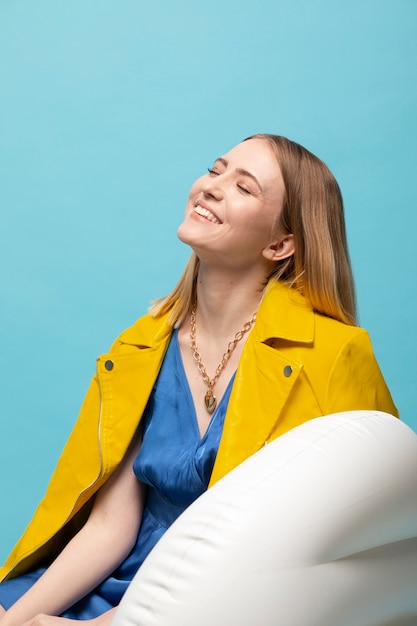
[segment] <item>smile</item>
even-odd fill
[[[206,208],[202,207],[201,205],[197,204],[194,209],[195,212],[209,221],[216,224],[221,224],[221,222],[216,215]]]

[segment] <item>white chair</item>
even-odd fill
[[[129,587],[112,622],[115,626],[417,626],[417,435],[407,426],[390,415],[374,411],[354,411],[322,417],[307,422],[274,441],[242,464],[197,500],[171,527],[149,556]]]

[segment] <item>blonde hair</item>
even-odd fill
[[[276,230],[282,234],[293,234],[295,251],[292,256],[278,263],[269,277],[287,284],[301,292],[308,300],[315,311],[348,324],[356,325],[356,311],[354,285],[347,244],[342,196],[336,180],[326,165],[317,157],[300,145],[281,136],[268,134],[256,134],[244,140],[261,139],[267,141],[274,152],[280,167],[286,191],[282,208],[277,214]],[[150,309],[151,315],[158,317],[170,311],[169,323],[179,327],[189,311],[195,294],[199,263],[198,256],[193,252],[177,285],[167,296],[156,301]]]

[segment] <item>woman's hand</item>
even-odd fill
[[[38,614],[36,616],[25,622],[24,622],[22,626],[75,626],[78,622],[78,620],[47,615],[45,614]],[[85,620],[86,626],[90,622],[94,622],[94,620]]]
[[[59,617],[43,614],[39,614],[23,623],[22,626],[80,626],[79,620]],[[116,609],[112,609],[93,619],[87,620],[82,620],[83,626],[109,626]]]

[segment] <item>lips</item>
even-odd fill
[[[194,209],[195,213],[196,213],[202,217],[215,224],[219,224],[223,223],[221,221],[215,213],[206,207],[201,205],[200,203],[197,203]]]

